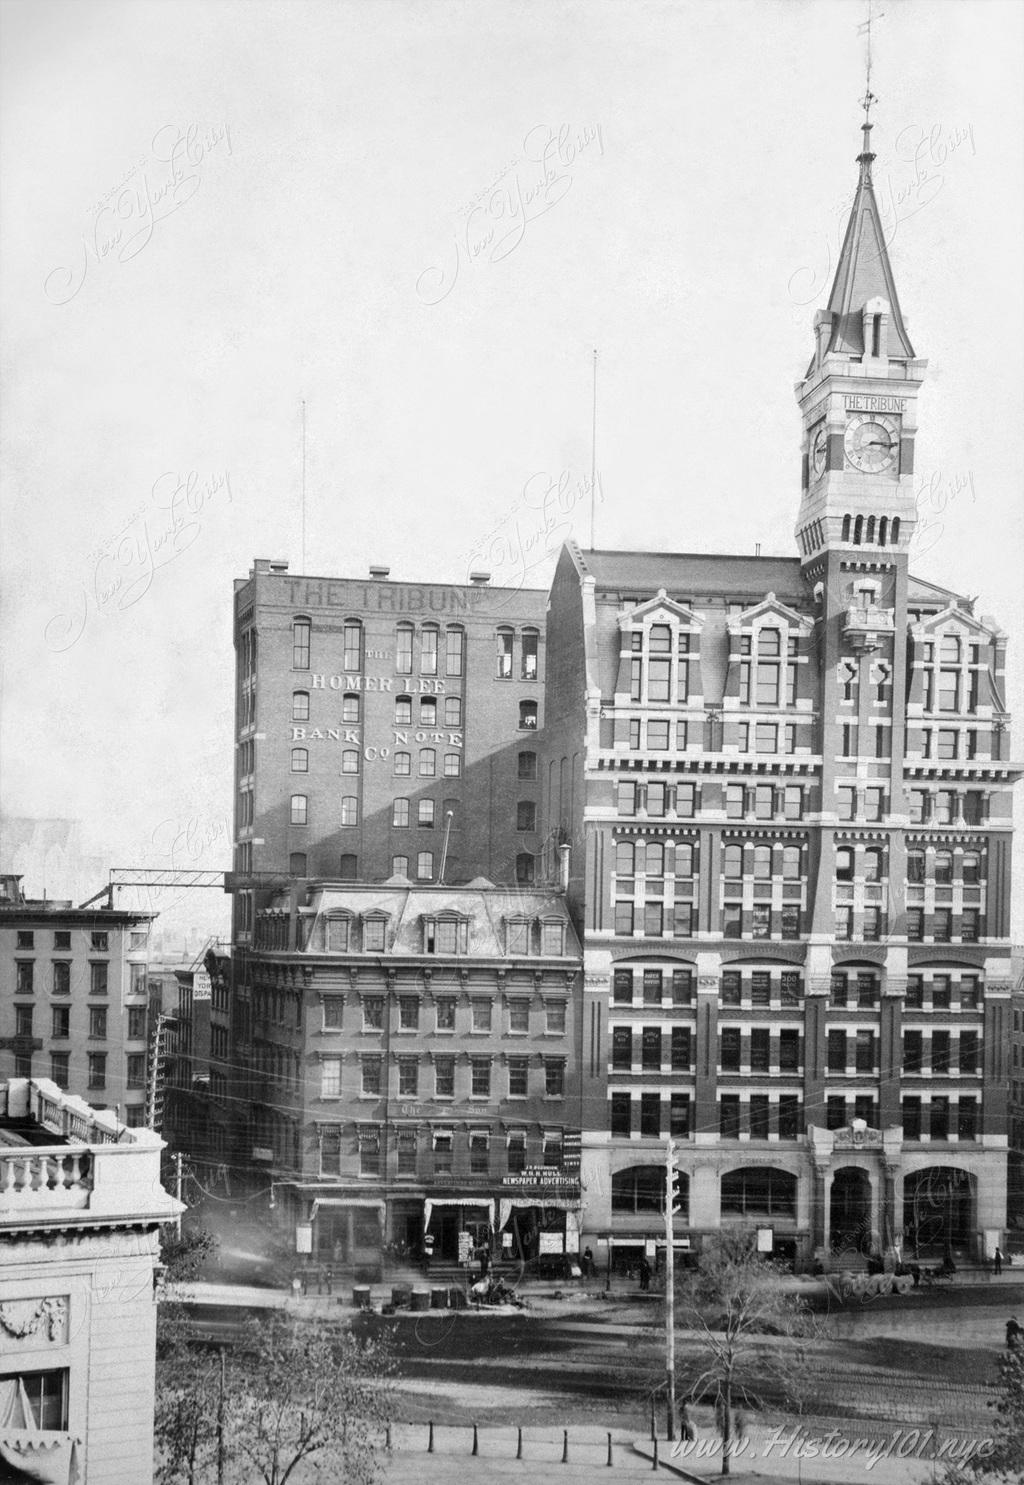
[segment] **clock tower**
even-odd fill
[[[809,981],[823,994],[832,965],[836,918],[845,904],[844,885],[836,879],[840,852],[861,850],[869,837],[885,844],[889,881],[902,883],[906,868],[904,829],[909,818],[905,787],[908,553],[916,523],[914,466],[918,398],[926,363],[916,357],[898,299],[871,175],[871,93],[866,94],[859,179],[827,307],[816,314],[814,357],[796,391],[803,422],[802,493],[796,531],[802,569],[818,600],[817,645],[822,664],[821,712],[817,720],[816,749],[822,756],[820,862],[813,904],[807,966]],[[890,943],[887,959],[882,1039],[892,1043],[896,1000],[907,975],[907,947]],[[891,931],[903,932],[896,902],[887,903]],[[885,1121],[898,1120],[890,1094],[881,1099]]]
[[[796,535],[805,573],[823,578],[826,554],[838,552],[905,559],[916,520],[913,472],[918,394],[927,362],[916,358],[900,308],[871,177],[870,122],[865,118],[857,189],[827,307],[815,315],[815,351],[810,367],[796,389],[804,426],[802,492]]]

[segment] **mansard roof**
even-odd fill
[[[717,594],[760,599],[768,590],[783,595],[786,601],[808,603],[811,599],[811,587],[802,575],[800,558],[794,557],[691,553],[633,552],[581,549],[572,542],[566,545],[581,576],[594,576],[598,590],[634,591],[638,597],[657,593],[659,589],[685,596]]]

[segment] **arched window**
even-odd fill
[[[292,700],[292,720],[297,721],[308,721],[310,714],[310,697],[308,692],[303,690],[293,691]]]
[[[759,845],[754,846],[753,859],[753,877],[762,880],[771,878],[771,861],[772,853],[770,845]]]
[[[412,698],[407,695],[398,695],[395,699],[395,725],[410,725],[412,721]]]
[[[782,875],[784,879],[789,880],[799,879],[801,875],[801,848],[797,845],[788,845],[783,847],[782,858]]]
[[[347,724],[358,723],[360,719],[360,697],[358,693],[346,693],[343,698],[342,721]]]
[[[760,1215],[795,1218],[796,1208],[797,1178],[788,1172],[770,1167],[750,1167],[724,1174],[721,1181],[721,1215]]]
[[[841,536],[842,542],[848,542],[850,539],[851,525],[851,516],[847,513],[843,518]]]
[[[723,868],[725,877],[733,880],[742,878],[743,872],[743,849],[741,844],[735,843],[729,843],[724,846],[723,861]]]
[[[496,674],[498,679],[511,679],[513,672],[514,629],[502,627],[497,630],[497,637]]]
[[[693,876],[694,871],[694,847],[689,843],[677,842],[675,849],[674,871],[677,878]]]
[[[516,830],[522,832],[533,832],[536,828],[536,804],[531,801],[518,801],[516,811]]]
[[[358,824],[358,799],[354,796],[343,796],[341,802],[341,813],[340,822],[342,826],[354,826]]]
[[[308,824],[308,797],[303,794],[296,794],[291,797],[290,824],[302,826]]]
[[[446,696],[444,704],[444,722],[446,727],[462,727],[462,698],[457,696]]]
[[[424,777],[434,777],[436,773],[436,750],[432,748],[421,748],[419,754],[419,776]]]
[[[536,780],[537,774],[537,756],[535,752],[521,751],[518,755],[518,779]]]
[[[424,675],[436,676],[438,669],[438,658],[439,628],[435,625],[425,625],[421,631],[420,654],[420,673]]]
[[[896,547],[899,543],[900,529],[900,519],[898,516],[892,518],[891,529],[891,545]]]
[[[306,876],[307,864],[307,858],[305,853],[299,852],[292,852],[289,857],[289,874],[293,876],[302,877]]]
[[[888,529],[888,518],[884,516],[879,520],[878,541],[880,546],[885,546],[886,544]]]
[[[539,632],[532,628],[523,629],[521,643],[521,678],[525,680],[536,680],[538,676],[539,650]]]
[[[433,876],[433,852],[420,852],[417,856],[417,878],[420,880],[431,880]]]
[[[523,852],[516,855],[516,882],[521,885],[529,885],[535,881],[535,858],[531,853]]]
[[[446,676],[462,676],[464,665],[464,647],[465,635],[461,627],[450,627],[446,634]]]
[[[616,856],[615,871],[620,884],[626,879],[634,877],[635,868],[635,847],[633,842],[629,840],[618,841],[616,848]]]
[[[342,753],[342,763],[341,770],[343,774],[356,774],[359,770],[359,752],[355,749],[345,749]]]
[[[519,728],[525,730],[536,730],[538,722],[538,704],[534,701],[520,701],[519,706]]]
[[[875,515],[870,515],[867,520],[865,538],[866,544],[873,544],[875,539]]]
[[[460,777],[462,762],[460,753],[449,752],[444,755],[444,777]]]
[[[308,750],[304,748],[293,748],[291,751],[291,772],[308,772]]]
[[[768,657],[778,657],[781,652],[781,634],[777,628],[767,627],[760,630],[758,638],[758,650],[759,656]]]
[[[628,1213],[636,1215],[652,1212],[664,1212],[665,1200],[666,1170],[664,1166],[652,1164],[632,1167],[614,1173],[612,1177],[611,1208],[613,1212]],[[679,1183],[685,1187],[688,1183],[687,1177],[682,1175]]]
[[[408,776],[411,772],[411,754],[406,751],[397,751],[394,755],[394,773],[398,776]]]
[[[952,882],[952,852],[938,849],[935,853],[934,862],[934,879],[936,884],[947,885]]]
[[[293,621],[292,628],[293,652],[292,669],[309,670],[310,663],[311,620],[307,617],[296,617]]]
[[[863,520],[863,516],[859,515],[855,518],[854,527],[854,533],[853,540],[855,545],[860,545],[862,540]]]
[[[397,626],[396,633],[396,645],[395,668],[397,673],[401,675],[408,675],[412,673],[413,667],[413,653],[414,625],[406,623],[402,623]]]
[[[962,861],[962,875],[964,884],[971,884],[980,882],[980,863],[981,859],[979,853],[973,852],[965,852]]]
[[[358,857],[354,854],[345,853],[340,856],[340,880],[353,881],[357,879]]]
[[[362,640],[363,632],[362,625],[358,620],[346,619],[343,628],[343,669],[348,673],[359,673],[362,668]]]
[[[435,727],[437,723],[437,702],[435,698],[429,697],[421,697],[419,704],[419,722],[422,727]]]
[[[940,642],[939,660],[943,664],[958,664],[961,656],[961,650],[959,637],[955,635],[942,635]]]

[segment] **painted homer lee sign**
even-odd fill
[[[406,694],[414,692],[433,695],[445,693],[445,682],[426,678],[415,682],[411,678],[336,674],[328,675],[310,673],[307,683],[311,690],[327,689],[345,692],[390,692],[397,679],[399,690]],[[358,726],[312,727],[294,724],[290,730],[292,743],[332,742],[362,747],[362,729]],[[400,747],[412,743],[441,745],[451,748],[463,748],[465,736],[461,730],[400,728],[393,727],[393,746]],[[392,747],[385,745],[368,745],[362,750],[365,761],[385,760],[391,756]]]

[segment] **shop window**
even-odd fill
[[[613,979],[613,1004],[631,1004],[633,999],[633,970],[614,970]]]

